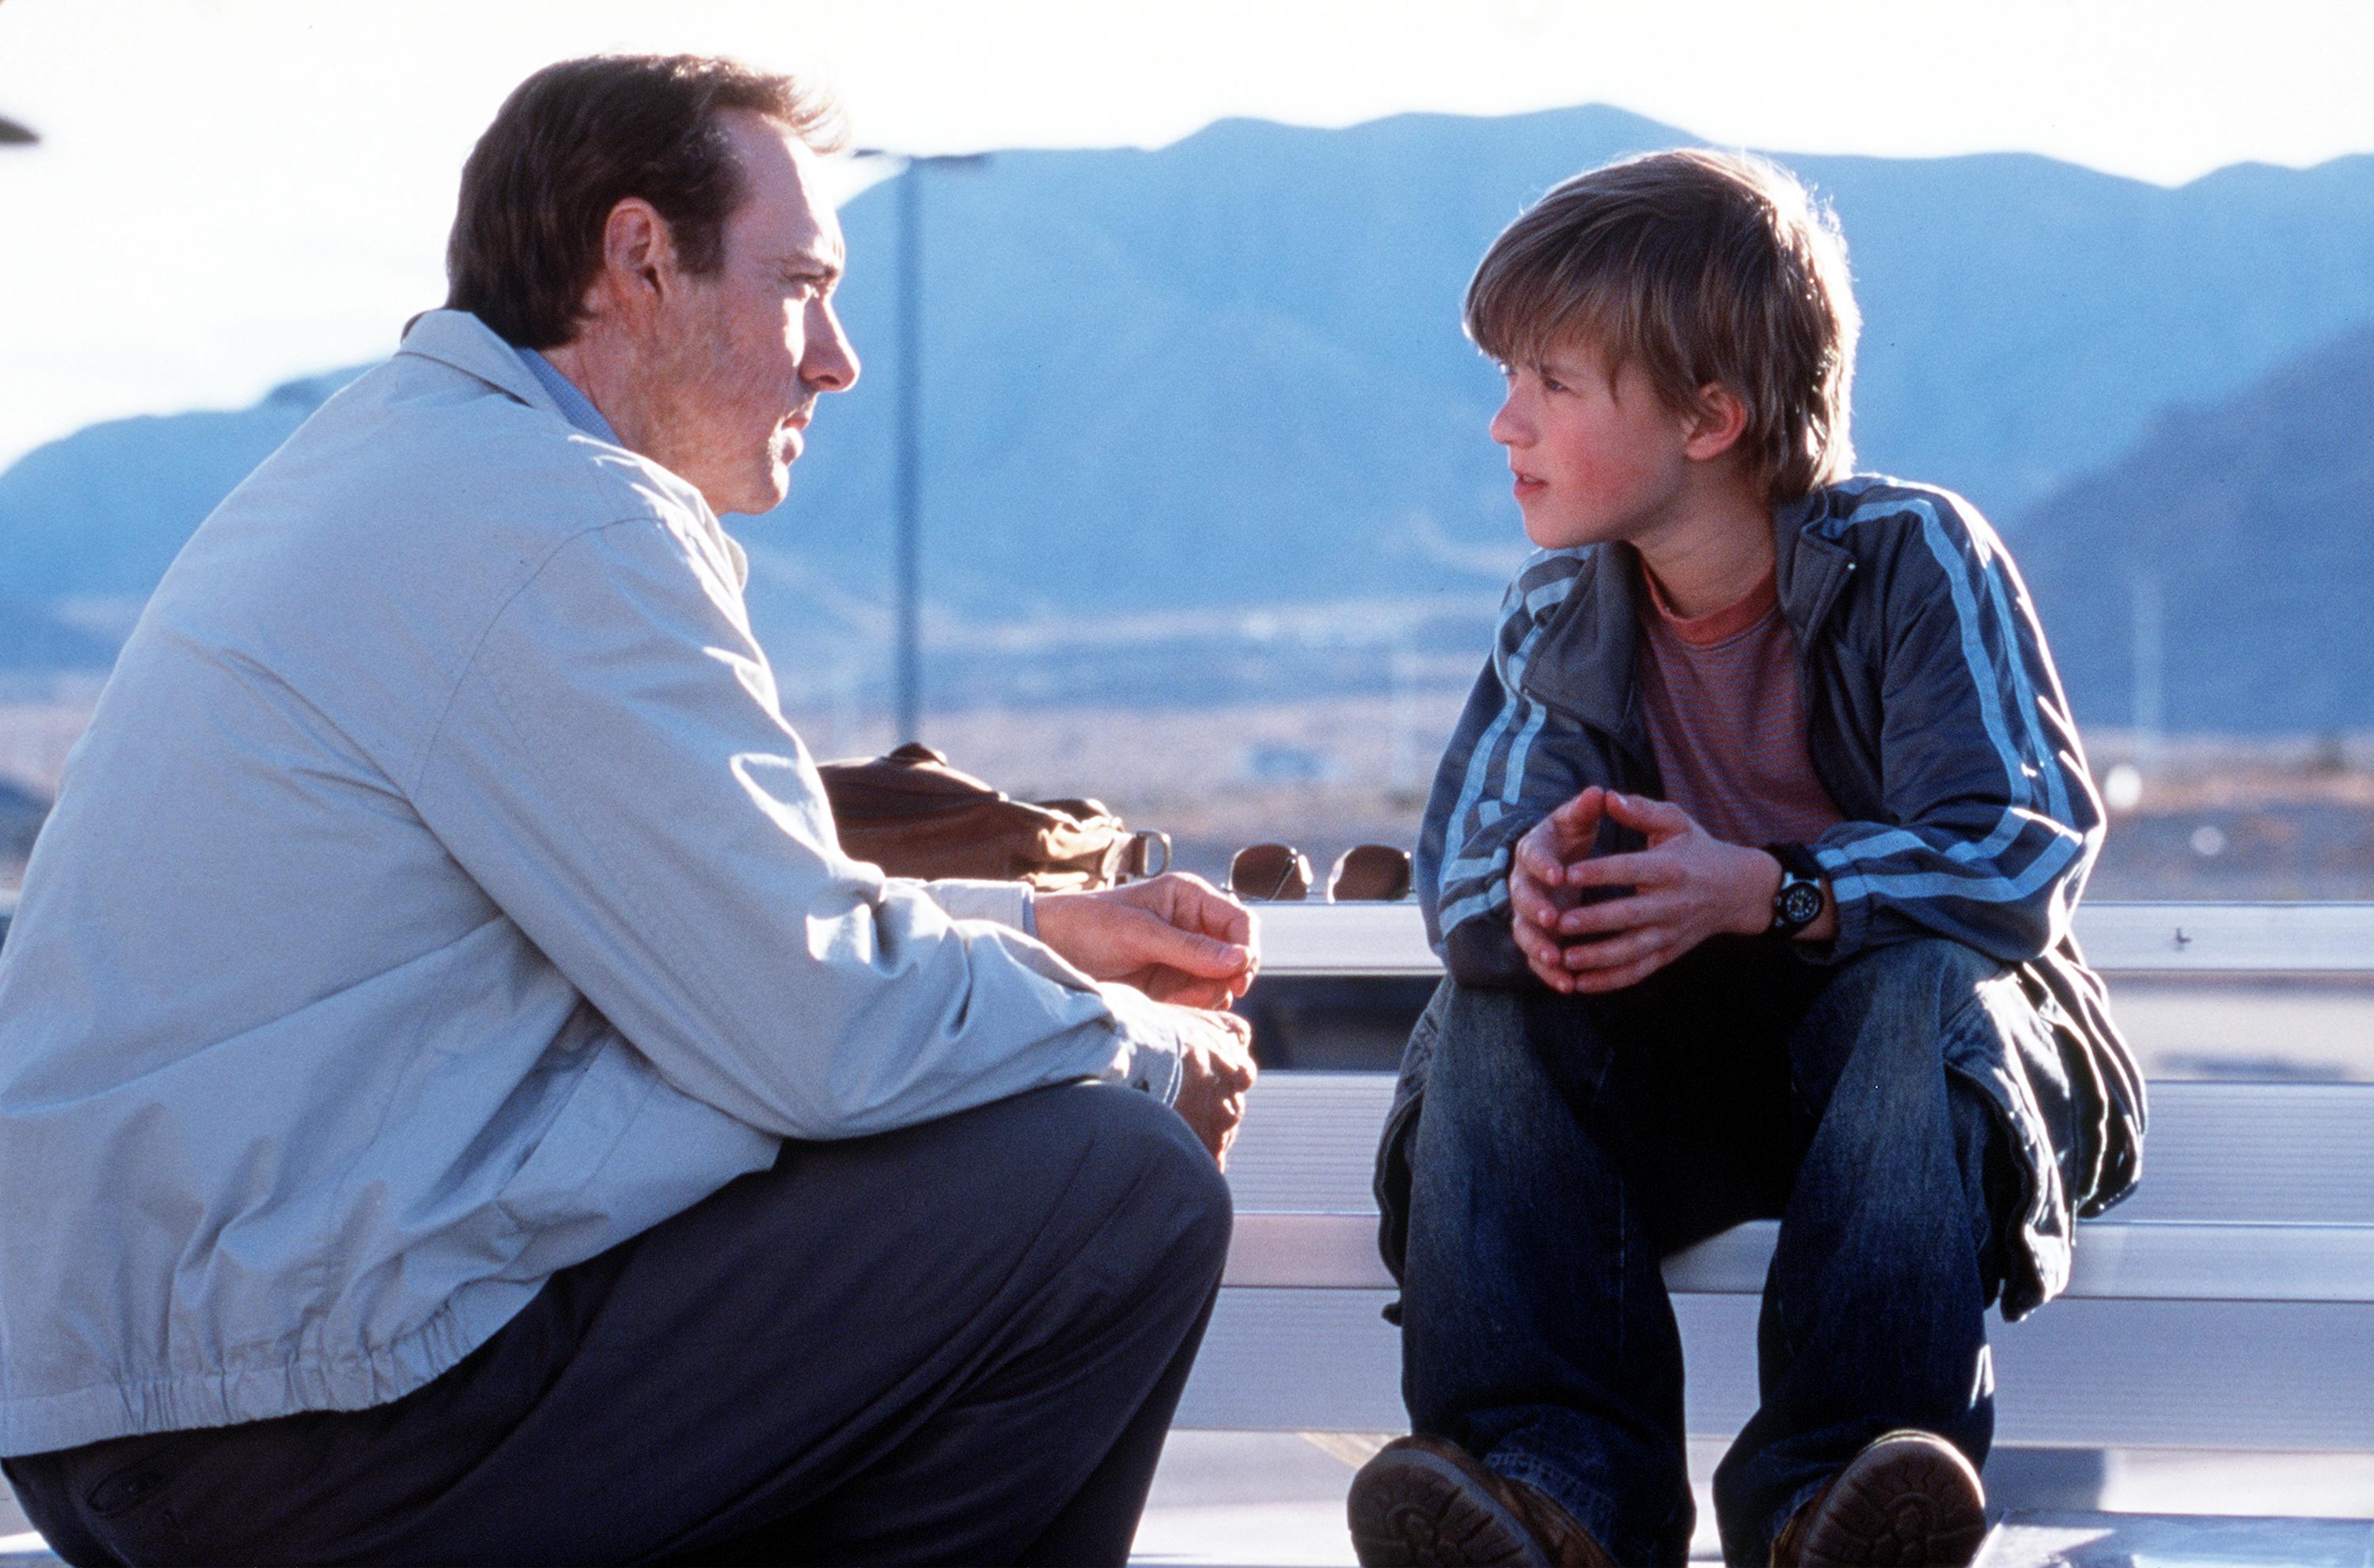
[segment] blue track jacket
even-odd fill
[[[1962,942],[2016,968],[2036,1012],[1949,1045],[1949,1065],[1989,1093],[2020,1155],[2027,1203],[2006,1251],[2005,1316],[2020,1316],[2066,1283],[2073,1216],[2098,1212],[2125,1195],[2138,1176],[2145,1106],[2142,1080],[2071,934],[2072,917],[2102,837],[2103,813],[2032,605],[2001,539],[1966,500],[1942,490],[1865,475],[1816,492],[1775,516],[1779,601],[1799,648],[1811,764],[1847,819],[1811,848],[1830,879],[1840,930],[1813,961],[1840,962],[1872,946],[1933,934]],[[1488,986],[1534,984],[1510,933],[1507,879],[1514,843],[1548,812],[1591,784],[1662,797],[1636,674],[1637,556],[1622,544],[1543,552],[1528,561],[1509,591],[1498,635],[1434,780],[1416,862],[1428,936],[1457,982]],[[1425,1082],[1425,1050],[1406,1060],[1394,1127],[1405,1127]],[[1638,836],[1604,823],[1601,852],[1639,848]],[[1380,1178],[1389,1209],[1399,1152],[1390,1130]]]

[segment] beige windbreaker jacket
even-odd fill
[[[573,427],[513,349],[466,313],[421,317],[395,357],[335,397],[206,520],[166,577],[122,655],[31,860],[0,978],[0,1455],[394,1399],[438,1375],[508,1321],[552,1272],[632,1235],[772,1159],[779,1141],[869,1134],[1072,1078],[1106,1078],[1175,1094],[1179,1045],[1159,1010],[1131,990],[1095,984],[1028,935],[1019,887],[895,881],[840,854],[813,762],[785,720],[743,605],[744,558],[695,490],[664,469]]]

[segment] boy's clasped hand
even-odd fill
[[[1754,935],[1766,930],[1781,867],[1765,851],[1716,840],[1678,806],[1592,785],[1553,812],[1522,837],[1514,850],[1509,882],[1514,941],[1537,978],[1562,994],[1605,992],[1634,985],[1718,933]],[[1649,847],[1630,853],[1597,855],[1593,849],[1604,818],[1644,835]]]

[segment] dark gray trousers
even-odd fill
[[[773,1169],[742,1177],[680,1216],[562,1273],[490,1341],[425,1387],[382,1407],[108,1442],[6,1462],[28,1515],[69,1562],[589,1563],[623,1562],[1078,1563],[1124,1562],[1161,1444],[1216,1289],[1228,1235],[1228,1193],[1209,1159],[1174,1112],[1127,1089],[1087,1084],[1041,1091],[917,1127],[849,1142],[787,1144]]]

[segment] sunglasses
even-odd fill
[[[1307,899],[1314,883],[1313,869],[1308,857],[1290,845],[1265,842],[1242,848],[1231,860],[1228,880],[1228,890],[1241,899],[1262,902],[1296,901]],[[1389,845],[1361,844],[1346,850],[1335,861],[1326,883],[1325,896],[1329,902],[1395,901],[1408,897],[1412,890],[1411,859],[1408,852]]]

